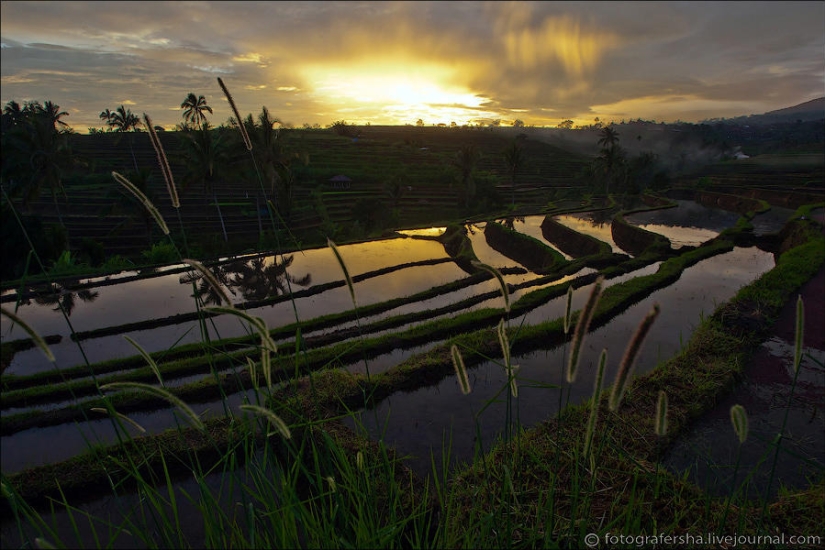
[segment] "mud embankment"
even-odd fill
[[[746,214],[750,212],[756,213],[765,210],[766,206],[764,199],[749,197],[742,194],[737,195],[710,191],[698,190],[679,189],[669,192],[668,196],[674,199],[685,200],[692,200],[706,207],[717,208],[741,214]]]
[[[553,269],[563,264],[566,260],[560,253],[531,236],[509,229],[500,224],[493,222],[487,222],[484,233],[486,241],[493,249],[514,260],[535,273],[543,273]]]
[[[672,248],[669,239],[660,234],[654,233],[628,223],[621,213],[614,216],[611,226],[611,231],[614,242],[621,248],[633,256],[638,256],[647,251],[659,254],[667,254],[671,252]]]
[[[610,245],[588,235],[585,235],[567,227],[547,216],[541,224],[542,234],[547,241],[553,243],[558,249],[572,257],[577,258],[594,255],[603,254],[608,255],[613,251]]]

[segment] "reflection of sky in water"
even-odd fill
[[[708,314],[739,287],[773,266],[772,255],[753,249],[737,248],[731,253],[711,258],[686,271],[675,285],[658,291],[604,327],[590,334],[585,342],[578,384],[571,395],[571,401],[584,399],[590,395],[595,360],[603,346],[610,350],[609,368],[615,368],[626,341],[652,303],[658,300],[663,307],[637,366],[637,373],[650,368],[679,349],[680,337],[687,341],[702,312]],[[454,419],[464,435],[453,434],[458,443],[472,446],[472,441],[463,441],[469,430],[466,423],[480,408],[483,401],[493,396],[504,383],[501,365],[491,362],[472,370],[473,395],[462,397],[452,376],[437,386],[408,394],[396,394],[381,405],[379,413],[393,408],[387,440],[397,444],[402,452],[429,452],[430,444],[440,448],[441,429]],[[521,365],[519,406],[523,425],[532,424],[552,414],[557,407],[558,391],[528,387],[533,379],[545,383],[556,383],[560,381],[563,358],[558,350],[535,352],[514,358],[514,362]],[[4,463],[40,463],[47,454],[43,449],[44,441],[61,440],[60,457],[70,456],[85,447],[76,426],[70,425],[26,431],[3,439]],[[482,414],[483,438],[486,447],[504,423],[502,405],[495,405]],[[386,370],[412,354],[415,350],[394,350],[370,361],[373,372]],[[155,430],[170,426],[171,412],[166,410],[132,415],[138,421]],[[529,323],[558,317],[563,310],[565,297],[561,296],[538,310],[539,316],[527,314]],[[141,344],[151,345],[162,333],[149,332],[131,334]],[[574,292],[574,307],[581,307],[589,291],[589,286]],[[650,266],[638,272],[608,281],[608,285],[653,271],[657,266]],[[96,421],[94,430],[103,430],[102,438],[109,441],[112,434],[105,434],[109,421]],[[230,324],[238,325],[237,320],[222,316],[215,321],[227,331]],[[196,411],[209,410],[220,414],[221,405],[214,404],[194,406]],[[487,302],[486,306],[499,307],[502,299],[497,297]],[[339,289],[341,302],[348,302],[349,296],[346,289]],[[177,332],[163,338],[165,347],[176,337]],[[478,288],[495,289],[494,283],[487,281]],[[362,362],[351,367],[357,370],[364,369]],[[511,320],[511,326],[523,322],[519,318]],[[415,349],[421,350],[435,344],[429,343]],[[91,347],[98,341],[85,342]],[[110,338],[123,340],[121,335]]]
[[[181,274],[172,274],[114,285],[98,287],[89,290],[100,293],[94,301],[86,303],[76,299],[77,306],[69,318],[76,332],[188,312],[195,310],[191,283],[181,284]],[[424,240],[400,238],[349,245],[343,245],[338,247],[351,276],[404,263],[447,257],[444,247],[440,243]],[[329,247],[288,254],[295,259],[287,272],[298,279],[309,273],[312,286],[343,279],[343,273]],[[32,300],[30,304],[23,305],[17,313],[42,335],[55,334],[68,334],[69,330],[61,313],[52,311],[54,306],[40,306]],[[3,318],[3,337],[7,338],[7,319]],[[273,257],[268,257],[265,263],[269,266],[273,261]],[[15,331],[10,338],[21,337]],[[301,289],[292,284],[293,290]],[[236,299],[241,300],[240,293]]]
[[[767,212],[756,214],[751,221],[753,228],[753,233],[758,236],[778,232],[782,229],[784,225],[794,212],[794,210],[780,207],[772,206]]]
[[[419,236],[438,237],[442,235],[445,231],[447,227],[430,227],[432,228],[427,228],[404,230],[397,230],[397,233],[404,235],[411,236]]]
[[[667,288],[658,290],[611,321],[608,325],[591,332],[585,339],[577,381],[570,390],[570,403],[580,402],[590,397],[598,356],[603,348],[608,348],[608,367],[605,375],[606,385],[611,384],[624,349],[637,325],[655,302],[661,303],[661,312],[653,326],[636,363],[635,374],[642,374],[674,355],[689,338],[703,316],[709,315],[723,302],[731,298],[741,286],[748,284],[774,266],[773,255],[754,248],[735,248],[732,252],[710,258],[686,270],[677,282]],[[498,395],[497,402],[480,412],[485,403],[495,398],[506,383],[503,367],[494,360],[472,369],[470,375],[473,392],[468,396],[462,395],[452,375],[434,387],[395,394],[378,406],[378,418],[384,420],[386,413],[391,413],[384,439],[397,447],[402,454],[409,453],[418,456],[410,463],[420,472],[429,471],[429,451],[440,455],[445,430],[452,429],[453,457],[464,461],[472,456],[475,434],[475,415],[479,414],[480,428],[485,451],[502,431],[505,423],[505,394]],[[521,366],[518,373],[519,385],[518,412],[522,426],[531,426],[555,414],[558,410],[559,390],[545,387],[530,387],[550,384],[562,386],[566,347],[545,351],[537,351],[513,358],[512,362]],[[543,307],[543,318],[558,318],[565,308],[564,296]],[[582,306],[590,290],[588,286],[574,292],[574,308]],[[361,419],[374,429],[373,414],[370,410]],[[534,323],[544,319],[528,314],[528,323]],[[511,327],[521,322],[520,318],[511,321]],[[563,399],[568,399],[566,388]]]
[[[608,218],[606,221],[600,222],[595,221],[592,213],[582,213],[580,214],[575,214],[554,216],[553,219],[561,224],[578,232],[595,238],[610,245],[615,253],[626,253],[613,241],[611,226],[612,218]]]

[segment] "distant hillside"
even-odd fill
[[[818,115],[821,118],[825,118],[825,97],[821,97],[795,106],[768,112],[763,115],[768,116],[776,116],[793,115],[813,113]]]
[[[770,124],[801,121],[805,122],[814,121],[825,119],[825,96],[794,106],[772,111],[759,115],[751,115],[722,120],[723,123],[744,124],[753,125]]]

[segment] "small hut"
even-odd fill
[[[337,175],[327,180],[332,184],[334,188],[349,189],[352,181],[350,178],[344,175]]]

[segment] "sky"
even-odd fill
[[[635,119],[690,122],[768,112],[825,96],[825,2],[288,2],[73,2],[1,1],[0,8],[0,99],[1,103],[51,100],[70,114],[65,119],[78,133],[103,126],[99,113],[123,105],[137,115],[148,114],[155,124],[171,129],[182,121],[180,104],[190,92],[204,96],[215,113],[208,118],[214,126],[226,122],[233,113],[216,80],[222,78],[242,115],[261,113],[263,105],[286,126],[329,125],[342,119],[350,124],[487,124],[497,120],[504,126],[521,119],[526,125],[554,127],[568,118],[578,125]]]

